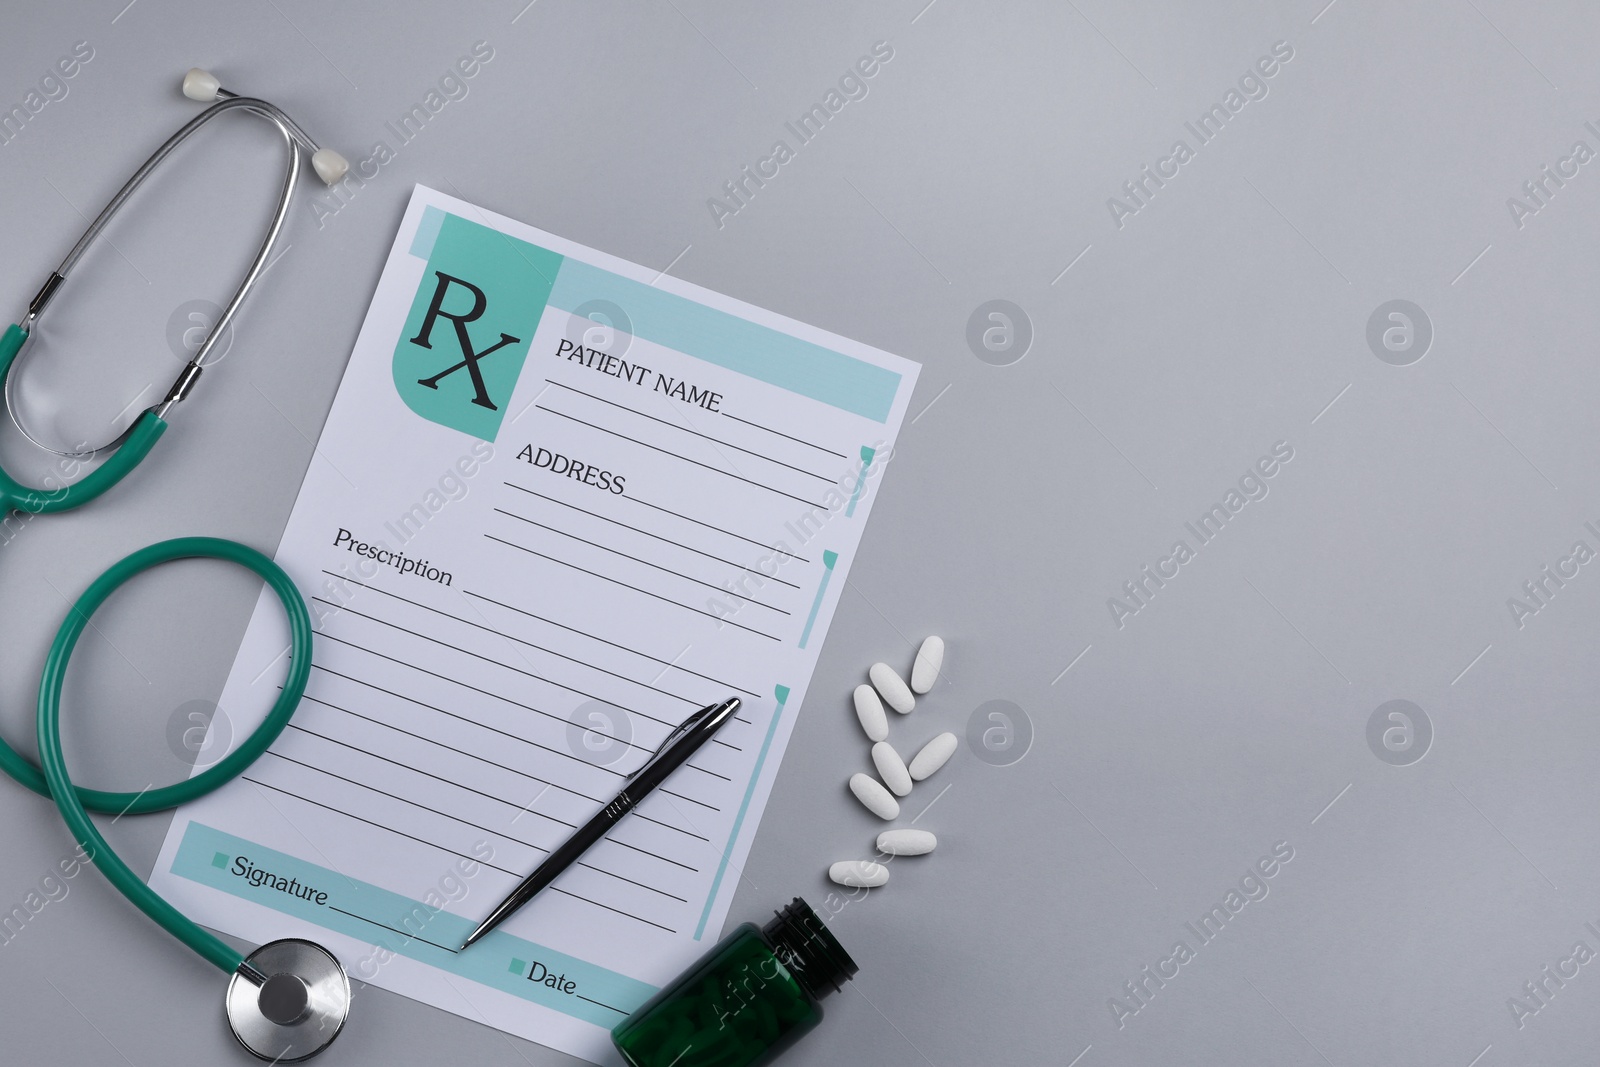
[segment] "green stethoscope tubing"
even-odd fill
[[[310,674],[313,629],[308,608],[292,580],[274,561],[248,546],[219,538],[187,537],[160,542],[130,554],[97,578],[74,604],[51,645],[39,690],[36,724],[42,771],[0,739],[0,769],[27,787],[53,799],[78,842],[115,888],[177,939],[224,972],[236,972],[244,963],[244,956],[195,923],[148,886],[115,854],[88,816],[88,811],[123,814],[166,810],[202,797],[238,776],[276,741],[300,702]],[[60,698],[71,654],[94,613],[112,593],[135,576],[164,563],[197,557],[235,563],[255,573],[274,591],[285,609],[291,632],[290,666],[282,690],[266,718],[235,751],[201,774],[182,782],[137,793],[102,791],[78,787],[72,782],[64,759],[60,736]]]
[[[51,490],[32,488],[21,484],[0,469],[0,518],[5,518],[12,510],[36,514],[58,512],[73,509],[96,498],[116,484],[139,464],[166,430],[168,424],[152,411],[146,411],[136,421],[124,437],[119,448],[94,470],[77,482]],[[17,355],[28,336],[28,331],[13,323],[0,336],[0,381],[8,374]]]

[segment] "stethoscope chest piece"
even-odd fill
[[[243,967],[233,975],[227,988],[226,1009],[230,1027],[241,1044],[254,1055],[273,1062],[293,1062],[309,1058],[327,1047],[338,1035],[348,1017],[352,991],[344,968],[332,954],[314,943],[298,939],[284,939],[263,945],[247,958]]]

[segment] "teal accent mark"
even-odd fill
[[[496,929],[467,951],[457,952],[443,946],[459,946],[477,922],[194,822],[189,823],[171,869],[174,874],[411,959],[610,1030],[658,990],[648,984]],[[215,856],[223,854],[239,857],[232,867],[244,864],[313,891],[311,901],[276,888],[269,881],[257,886],[214,863]],[[530,967],[534,973],[562,975],[577,985],[575,995],[528,978]],[[374,954],[348,968],[359,981],[373,977],[364,967],[383,957]],[[326,893],[325,904],[316,903],[317,893]]]
[[[773,688],[777,702],[742,801],[737,813],[725,848],[694,935],[696,941],[703,938],[710,911],[731,858],[731,853],[752,800],[756,785],[790,694],[790,687],[779,685]]]
[[[822,555],[825,571],[819,584],[817,592],[799,641],[799,648],[804,649],[808,641],[819,612],[824,596],[832,576],[838,557],[836,552],[824,551]]]
[[[886,423],[902,378],[899,373],[706,306],[695,301],[570,258],[565,260],[548,298],[549,305],[571,313],[588,300],[607,299],[623,308],[633,323],[633,335],[880,423]]]
[[[412,256],[425,260],[430,257],[446,213],[439,208],[431,205],[426,207],[420,220],[409,251]]]
[[[221,852],[216,852],[211,861],[213,866],[219,869],[226,869],[230,864],[232,858]]]
[[[845,512],[846,517],[851,517],[863,490],[871,464],[875,455],[875,449],[862,445],[860,452],[862,467]]]

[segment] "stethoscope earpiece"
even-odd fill
[[[41,678],[36,723],[40,763],[37,767],[0,738],[0,773],[53,800],[73,835],[117,890],[200,957],[230,975],[225,1004],[231,1028],[244,1048],[272,1062],[301,1061],[324,1049],[341,1031],[351,1006],[350,982],[340,962],[323,947],[296,938],[268,943],[247,958],[161,897],[115,853],[88,816],[88,810],[124,814],[166,810],[199,798],[238,776],[278,738],[304,693],[311,665],[313,623],[304,599],[288,574],[265,555],[238,543],[214,538],[179,538],[147,547],[119,561],[86,590],[58,631]],[[186,98],[211,104],[160,145],[113,196],[31,300],[22,319],[0,331],[0,375],[4,407],[24,437],[62,456],[85,457],[116,444],[115,451],[79,481],[46,489],[27,487],[0,468],[0,521],[17,511],[30,515],[74,509],[110,489],[138,465],[166,429],[165,414],[190,391],[251,288],[270,265],[270,255],[284,225],[305,152],[322,181],[334,185],[348,174],[349,164],[338,152],[321,147],[275,104],[227,91],[212,73],[195,67],[185,74],[181,87]],[[264,235],[235,292],[161,402],[145,411],[111,443],[63,452],[40,443],[19,420],[10,390],[27,341],[39,318],[88,247],[146,179],[187,138],[223,113],[238,110],[265,119],[280,133],[287,151],[279,196]],[[60,699],[69,658],[91,615],[123,583],[156,565],[192,557],[236,562],[262,578],[284,606],[291,633],[289,671],[270,713],[243,743],[214,766],[181,782],[132,794],[81,789],[71,781],[60,738]]]
[[[324,183],[330,186],[335,185],[343,179],[349,170],[349,163],[340,153],[328,148],[319,148],[312,156],[313,168]]]
[[[301,939],[285,939],[261,946],[245,960],[231,978],[226,993],[226,1010],[231,1030],[242,1045],[255,1056],[275,1063],[294,1062],[309,1058],[326,1048],[339,1034],[349,1014],[351,991],[347,974],[336,958],[323,947]]]
[[[0,378],[4,378],[4,409],[20,433],[36,447],[63,457],[81,459],[125,443],[147,415],[163,421],[172,407],[188,395],[206,366],[214,346],[224,336],[245,298],[271,261],[271,253],[284,226],[305,152],[320,180],[331,187],[345,179],[351,166],[339,152],[322,146],[277,106],[258,98],[241,96],[223,87],[214,73],[193,67],[182,78],[182,91],[186,98],[211,105],[172,135],[141,165],[99,213],[29,303],[23,319],[0,333]],[[288,152],[278,200],[260,244],[232,297],[209,327],[193,358],[176,378],[163,399],[110,441],[65,448],[49,445],[20,418],[12,386],[27,352],[23,349],[37,321],[88,247],[154,170],[188,137],[223,113],[239,109],[270,122],[281,135]],[[51,508],[28,505],[51,494],[33,493],[18,501],[12,486],[0,480],[0,505],[32,511],[60,510],[91,494],[72,485]]]
[[[219,80],[208,71],[197,67],[191,69],[183,76],[182,91],[185,96],[194,101],[205,103],[213,102],[217,97],[221,88]]]
[[[218,78],[209,71],[196,67],[187,71],[182,80],[182,92],[188,99],[204,103],[211,103],[220,98],[228,98],[237,95],[223,89]],[[338,184],[349,172],[349,163],[341,154],[331,149],[312,147],[311,163],[318,176],[329,187]]]

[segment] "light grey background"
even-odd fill
[[[1581,139],[1600,151],[1600,15],[1585,5],[1456,0],[1177,4],[925,2],[750,5],[689,0],[230,5],[115,0],[17,11],[0,38],[0,105],[16,104],[78,40],[95,58],[0,151],[1,284],[16,312],[135,163],[197,109],[175,87],[193,63],[278,104],[356,161],[480,39],[495,57],[369,184],[329,216],[308,179],[275,264],[221,366],[206,375],[147,467],[81,514],[38,519],[0,553],[5,607],[1,729],[31,751],[31,702],[47,644],[70,599],[115,558],[159,538],[201,533],[276,544],[412,184],[420,181],[579,241],[921,361],[924,375],[732,910],[758,920],[795,893],[823,905],[829,861],[867,854],[876,826],[843,789],[867,756],[847,696],[878,657],[905,668],[924,633],[949,640],[948,678],[893,735],[907,749],[999,697],[1025,709],[1036,737],[1020,763],[994,768],[966,749],[907,803],[942,844],[832,919],[862,969],[792,1064],[1503,1064],[1580,1062],[1600,1034],[1600,962],[1585,966],[1519,1027],[1507,1001],[1582,942],[1600,952],[1600,723],[1594,714],[1600,563],[1586,566],[1519,630],[1506,601],[1600,522],[1597,255],[1600,161],[1589,163],[1518,229],[1506,202]],[[76,398],[49,426],[65,435],[97,433],[148,383],[177,373],[167,320],[187,300],[223,300],[275,186],[279,145],[243,120],[217,124],[108,236],[52,309],[25,393]],[[244,1064],[221,1019],[222,978],[158,932],[90,871],[0,950],[8,1061]],[[166,739],[173,710],[216,696],[255,593],[242,576],[196,563],[134,587],[107,607],[69,685],[69,755],[83,780],[134,789],[184,774]],[[322,1063],[567,1062],[560,1055],[372,988],[360,990],[348,1031]],[[895,53],[856,100],[720,230],[706,204],[880,39]],[[1295,452],[1269,486],[1119,630],[1106,604],[1280,440]],[[1281,40],[1295,55],[1211,142],[1119,229],[1106,205]],[[0,911],[20,902],[71,844],[49,804],[0,782]],[[1435,329],[1425,358],[1397,368],[1367,348],[1368,316],[1392,298],[1419,304]],[[967,347],[968,315],[993,298],[1022,307],[1035,336],[1021,361],[993,367]],[[1425,759],[1398,767],[1368,748],[1368,717],[1393,698],[1421,706],[1435,733]],[[1210,945],[1186,931],[1279,841],[1295,854]],[[1108,1002],[1182,938],[1197,953],[1120,1029]],[[152,815],[113,826],[113,841],[147,870],[168,819]],[[0,455],[17,470],[44,471],[7,429]]]

